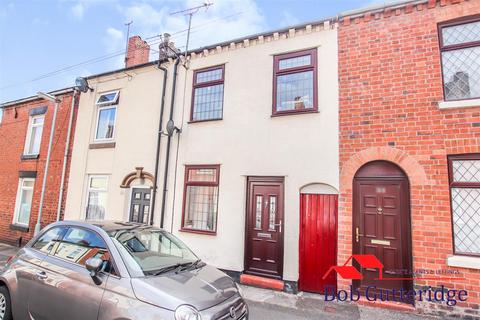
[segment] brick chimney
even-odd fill
[[[125,59],[125,67],[130,67],[136,65],[143,64],[149,62],[150,47],[146,41],[142,40],[140,36],[133,36],[129,38],[128,43],[127,55]]]

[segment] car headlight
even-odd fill
[[[201,320],[201,316],[199,312],[194,307],[187,305],[181,305],[176,309],[175,314],[175,320]]]

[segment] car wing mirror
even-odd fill
[[[90,273],[90,275],[95,283],[96,284],[98,285],[102,283],[101,279],[98,275],[101,270],[103,266],[104,262],[102,259],[93,257],[88,259],[85,264],[86,268]]]

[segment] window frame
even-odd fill
[[[29,227],[32,210],[32,206],[34,194],[36,178],[23,178],[23,177],[18,179],[18,182],[16,198],[12,223],[14,225],[25,227]],[[26,189],[31,190],[32,194],[32,200],[30,204],[29,221],[27,224],[18,221],[19,216],[20,204],[21,199],[24,191]],[[29,181],[33,182],[33,186],[31,187],[24,187],[23,184],[24,181]]]
[[[96,191],[105,192],[107,195],[107,203],[108,201],[109,178],[109,175],[103,174],[91,174],[93,175],[88,175],[87,180],[86,193],[86,197],[84,215],[84,219],[87,220],[87,219],[89,200],[90,191]],[[101,189],[93,189],[90,187],[92,178],[105,178],[106,180],[106,186],[107,186],[105,190]],[[105,217],[107,214],[107,208],[105,208]]]
[[[117,105],[118,103],[119,94],[119,90],[112,90],[114,91],[103,92],[99,94],[95,104],[98,106],[113,105]],[[113,94],[111,93],[115,93],[114,99],[112,101],[108,101],[100,102],[99,101],[101,97],[106,95]]]
[[[437,28],[438,34],[440,57],[440,62],[442,82],[443,101],[460,101],[473,100],[480,99],[480,96],[476,97],[465,98],[455,99],[446,99],[445,86],[445,81],[443,69],[443,52],[453,51],[463,49],[476,47],[480,47],[480,40],[476,41],[450,45],[444,45],[443,40],[443,29],[449,27],[457,26],[471,23],[476,22],[480,22],[480,15],[475,15],[473,16],[463,17],[449,21],[438,24]]]
[[[1,125],[3,121],[5,108],[4,107],[0,107],[0,125]]]
[[[40,153],[42,144],[43,136],[43,131],[45,124],[45,114],[41,114],[39,115],[35,115],[29,116],[29,120],[27,128],[27,132],[25,140],[24,148],[23,153],[24,156],[38,156]],[[32,139],[33,128],[36,127],[40,127],[40,125],[36,124],[33,123],[35,119],[40,119],[38,118],[43,118],[43,123],[41,124],[42,130],[39,143],[38,153],[34,153],[28,152],[29,150],[28,149]]]
[[[294,114],[313,113],[318,112],[318,67],[317,58],[318,52],[317,48],[310,48],[297,51],[274,55],[273,64],[273,80],[272,117],[277,116]],[[298,73],[306,71],[313,71],[313,97],[312,108],[305,108],[301,110],[291,110],[277,111],[277,77],[285,75]],[[280,70],[279,65],[280,61],[283,60],[298,57],[305,56],[309,54],[311,58],[310,65],[288,68]]]
[[[225,90],[225,64],[220,64],[222,65],[217,65],[209,67],[193,70],[193,78],[191,98],[191,103],[190,118],[189,123],[203,122],[223,120],[223,115],[225,99],[224,100]],[[214,86],[223,84],[222,101],[222,110],[221,117],[217,118],[198,120],[193,120],[195,105],[195,93],[196,89],[201,88]],[[205,82],[197,83],[197,77],[198,73],[217,70],[218,69],[222,69],[222,75],[221,79],[217,80],[213,80]]]
[[[449,155],[447,156],[449,188],[451,220],[452,244],[452,250],[454,255],[462,256],[475,257],[480,257],[480,253],[468,253],[456,252],[455,244],[454,217],[453,207],[452,188],[480,188],[480,182],[455,182],[453,175],[453,162],[459,160],[476,160],[480,161],[480,153],[471,153],[467,154]]]
[[[184,183],[182,213],[181,227],[180,231],[192,233],[204,234],[209,235],[217,235],[218,217],[218,209],[220,185],[219,183],[220,173],[220,164],[207,165],[185,165],[185,170]],[[217,187],[217,199],[216,208],[217,206],[215,221],[215,227],[213,231],[190,228],[184,226],[185,221],[186,209],[187,190],[188,186],[200,186]],[[192,169],[216,169],[216,173],[215,182],[207,181],[196,181],[190,182],[188,179],[189,171]]]

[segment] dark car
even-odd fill
[[[104,319],[181,320],[248,319],[248,309],[235,282],[221,271],[204,263],[180,240],[164,230],[145,225],[119,222],[73,222],[65,221],[51,224],[34,238],[9,261],[0,273],[0,281],[4,284],[0,288],[0,319],[11,320],[31,319],[40,320],[64,319],[73,320]]]

